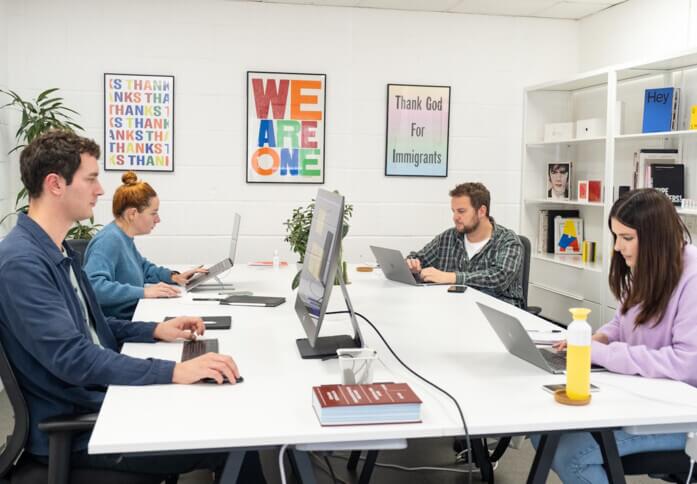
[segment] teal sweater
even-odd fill
[[[88,276],[102,310],[106,317],[111,316],[120,319],[131,319],[135,310],[138,300],[144,297],[144,284],[161,282],[172,283],[170,270],[153,264],[141,255],[134,244],[134,239],[123,232],[116,223],[112,222],[104,227],[90,242],[86,251],[84,269]]]

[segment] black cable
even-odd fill
[[[472,480],[472,474],[471,470],[472,464],[472,459],[471,442],[467,425],[463,413],[459,404],[453,396],[442,388],[422,376],[407,365],[395,352],[380,332],[373,323],[360,313],[353,311],[354,314],[362,319],[371,326],[391,353],[404,368],[424,382],[441,392],[452,400],[456,407],[459,413],[465,433],[468,454],[467,463],[470,470],[468,474],[468,482],[471,484]],[[347,309],[343,311],[338,311],[328,312],[324,314],[351,314]]]

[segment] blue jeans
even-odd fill
[[[608,484],[608,478],[602,465],[603,461],[600,448],[589,432],[573,432],[562,435],[552,463],[552,468],[564,484]],[[686,433],[636,435],[632,435],[622,431],[615,431],[614,434],[620,456],[649,451],[680,450],[684,449],[686,444]],[[537,448],[541,436],[531,436],[532,445]]]

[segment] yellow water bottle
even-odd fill
[[[591,341],[591,328],[586,319],[591,310],[586,308],[572,308],[568,310],[573,314],[573,320],[567,329],[567,345],[566,374],[567,378],[566,389],[567,398],[578,401],[588,400],[590,394]]]

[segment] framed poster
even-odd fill
[[[247,71],[247,134],[246,157],[246,182],[251,183],[286,183],[323,184],[325,177],[325,146],[326,74],[309,74]]]
[[[450,86],[441,86],[387,84],[386,162],[385,167],[385,176],[421,176],[446,177],[448,172],[449,112],[450,114]]]
[[[174,172],[174,76],[159,75],[116,74],[104,73],[104,170],[160,171],[167,172]]]
[[[547,200],[570,200],[572,169],[572,162],[567,162],[563,163],[547,163],[546,184],[547,189],[546,193]]]

